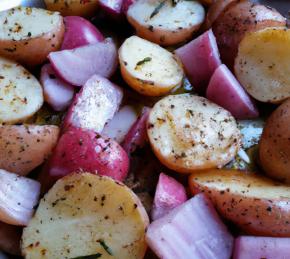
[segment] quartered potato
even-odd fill
[[[248,234],[264,236],[290,237],[290,226],[289,222],[290,214],[290,187],[271,180],[262,176],[235,170],[210,170],[206,171],[195,172],[190,176],[189,183],[192,194],[203,192],[210,198],[220,215],[232,222]]]
[[[59,127],[52,125],[41,126],[33,125],[5,125],[0,127],[0,168],[21,175],[26,175],[46,160],[49,156],[57,143],[59,132]]]
[[[31,67],[43,63],[46,59],[48,54],[59,49],[61,45],[64,33],[64,26],[63,19],[59,13],[47,11],[43,9],[23,7],[20,7],[15,9],[11,9],[0,13],[0,55],[17,61],[23,64]]]
[[[205,12],[203,7],[199,2],[182,0],[178,1],[174,0],[164,0],[160,1],[148,0],[140,0],[131,5],[127,13],[128,20],[136,30],[137,35],[146,39],[164,46],[173,45],[182,42],[191,38],[194,32],[198,30],[200,26],[203,22],[205,17]]]
[[[189,173],[197,170],[218,167],[222,167],[234,158],[240,147],[240,134],[235,120],[230,113],[219,106],[202,97],[195,96],[188,94],[182,94],[180,95],[174,95],[166,97],[156,103],[150,113],[148,123],[148,134],[151,145],[155,154],[164,165],[178,172],[185,173]]]
[[[62,258],[99,258],[138,259],[143,258],[147,247],[145,240],[145,231],[149,221],[148,217],[143,206],[135,194],[126,186],[107,177],[103,177],[87,173],[72,174],[59,180],[41,201],[35,215],[24,230],[22,238],[22,252],[26,259],[30,259],[47,258],[51,259]]]
[[[43,103],[43,92],[42,88],[40,84],[33,75],[24,68],[18,64],[0,57],[0,125],[3,123],[16,123],[25,121],[26,119],[30,117],[40,109]]]
[[[128,84],[130,86],[141,94],[151,96],[158,96],[163,95],[171,91],[173,88],[181,86],[183,78],[183,70],[181,65],[177,58],[170,52],[155,44],[136,36],[132,36],[125,41],[119,50],[119,59],[121,68],[121,72],[124,79]]]
[[[251,96],[260,101],[274,103],[279,103],[290,97],[290,68],[289,64],[290,54],[290,30],[282,28],[268,28],[260,31],[247,34],[239,45],[239,51],[235,61],[235,74],[240,82]]]
[[[91,17],[95,15],[98,7],[98,0],[44,0],[45,3],[48,10],[55,11],[59,11],[62,15],[67,16],[78,16]]]

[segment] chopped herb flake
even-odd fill
[[[105,242],[103,239],[101,239],[97,241],[97,242],[101,243],[100,244],[109,255],[113,255],[113,253],[111,249]]]
[[[70,259],[96,259],[101,257],[103,255],[100,253],[98,253],[96,254],[84,256],[81,256],[73,258]]]
[[[140,66],[146,63],[147,62],[149,62],[153,59],[151,57],[147,57],[142,60],[138,62],[137,63],[135,67],[135,70]]]
[[[158,6],[154,9],[150,16],[150,18],[151,20],[154,16],[158,14],[161,9],[165,4],[166,1],[161,1],[163,2],[160,2]]]

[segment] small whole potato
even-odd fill
[[[290,120],[290,99],[288,99],[271,114],[267,121],[260,141],[259,154],[260,162],[267,175],[272,178],[288,183],[290,183],[290,126],[289,128]]]
[[[274,9],[258,4],[254,4],[249,1],[245,0],[241,0],[234,4],[233,2],[224,12],[223,11],[215,21],[212,28],[217,40],[218,46],[220,51],[221,57],[224,63],[231,68],[233,67],[234,61],[238,51],[239,44],[247,32],[252,32],[263,29],[269,27],[285,27],[286,23],[286,19],[278,12]]]

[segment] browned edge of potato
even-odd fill
[[[206,194],[211,200],[219,213],[222,217],[232,222],[242,230],[248,234],[260,236],[290,237],[290,187],[279,183],[260,175],[234,170],[210,170],[197,172],[192,174],[189,179],[189,183],[192,194],[196,194],[202,192]]]

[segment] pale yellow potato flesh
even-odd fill
[[[290,65],[289,61],[290,57],[290,29],[278,28],[269,28],[247,34],[240,44],[238,55],[235,61],[235,74],[248,93],[254,98],[262,102],[279,103],[290,97]]]
[[[35,215],[24,230],[22,238],[22,252],[26,259],[51,258],[72,258],[98,254],[102,254],[101,258],[136,259],[143,258],[147,247],[145,240],[145,233],[149,220],[144,208],[137,196],[126,186],[110,178],[88,173],[80,173],[70,175],[60,179],[44,197],[41,201]]]
[[[148,40],[164,46],[174,45],[190,39],[197,30],[199,29],[205,18],[205,12],[203,6],[197,1],[191,1],[181,0],[177,1],[167,0],[164,1],[140,0],[131,5],[127,13],[127,18],[128,20],[136,30],[137,35]]]
[[[29,67],[41,64],[47,59],[47,55],[52,51],[56,51],[60,48],[65,30],[62,16],[57,12],[53,12],[38,8],[21,7],[12,9],[0,13],[0,22],[1,26],[0,31],[0,55],[10,59],[16,60],[18,62]]]
[[[218,167],[222,167],[234,158],[240,147],[241,136],[235,120],[229,112],[217,105],[202,97],[186,94],[171,95],[164,98],[155,104],[150,113],[148,121],[147,130],[151,146],[155,154],[162,163],[171,169],[181,173],[190,173],[198,170]]]
[[[44,99],[42,87],[36,78],[27,70],[23,67],[17,63],[11,61],[0,57],[0,125],[4,123],[9,124],[23,122],[34,114],[40,109],[43,104]]]
[[[119,58],[122,76],[129,86],[130,86],[141,94],[149,96],[160,96],[169,93],[173,88],[178,87],[182,84],[184,73],[181,64],[177,58],[170,52],[156,44],[143,39],[137,36],[133,36],[124,41],[119,51]]]

